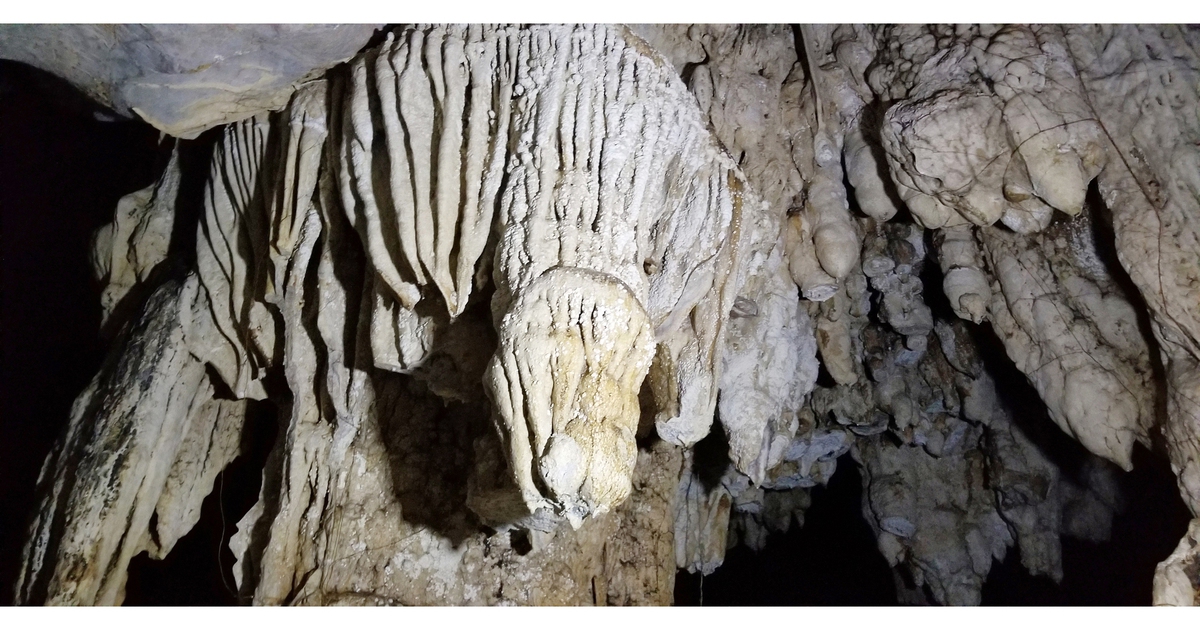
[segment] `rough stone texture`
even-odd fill
[[[260,503],[243,519],[235,541],[239,586],[258,603],[331,603],[339,601],[589,603],[604,600],[665,602],[670,595],[673,503],[679,478],[677,446],[702,438],[714,416],[726,322],[741,280],[742,224],[760,211],[742,176],[710,136],[677,76],[642,41],[620,29],[601,27],[475,28],[409,28],[326,81],[311,82],[295,93],[286,111],[229,124],[214,149],[196,241],[196,266],[179,288],[178,341],[198,367],[207,364],[237,398],[263,398],[285,385],[281,407],[285,429],[266,472]],[[506,188],[478,204],[497,211],[494,273],[477,276],[474,259],[490,239],[477,228],[490,224],[441,187],[432,207],[430,182],[462,178],[457,164],[435,158],[436,171],[396,180],[393,167],[412,172],[387,149],[388,131],[400,128],[406,135],[392,140],[406,150],[437,137],[442,156],[465,154],[467,179],[479,164],[502,170]],[[426,355],[394,374],[388,361],[374,361],[380,296],[419,318],[429,316],[426,298],[449,315],[431,337]],[[193,496],[212,478],[193,453],[202,431],[179,455],[167,496]],[[479,90],[496,85],[496,100],[512,106],[499,129],[478,128],[460,104],[488,105]],[[436,106],[409,99],[387,111],[386,77],[427,82],[412,89],[431,89]],[[478,59],[475,87],[456,74],[455,45],[500,51]],[[646,412],[669,442],[640,454],[634,436]],[[422,231],[413,253],[398,210],[443,231]],[[417,262],[425,272],[398,285],[383,266]],[[654,358],[655,407],[644,413],[638,397]],[[170,512],[166,548],[194,515]],[[527,541],[515,545],[517,560],[495,553],[499,540]],[[468,285],[446,284],[448,254],[460,262],[455,277]],[[208,447],[215,464],[231,455],[219,438]],[[466,133],[452,135],[442,121],[463,117]],[[220,426],[225,416],[205,407],[202,421]],[[470,304],[471,282],[493,305]],[[197,488],[183,487],[182,474],[198,474]],[[138,513],[130,528],[144,528],[149,515]],[[154,193],[168,194],[173,180],[165,177]],[[613,530],[629,519],[645,527]],[[403,194],[423,201],[403,209]],[[386,74],[398,58],[407,70]],[[561,533],[562,517],[579,533]]]
[[[168,255],[181,176],[176,149],[158,182],[148,187],[125,196],[118,203],[113,222],[102,227],[93,234],[91,249],[94,276],[105,287],[101,297],[101,328],[110,328],[120,317],[118,310],[127,310],[131,304],[144,300],[144,296],[130,293],[135,287],[149,283],[151,274]]]
[[[1200,107],[1200,96],[1196,87],[1200,82],[1200,32],[1186,27],[1130,27],[1114,28],[1079,28],[1067,32],[1067,41],[1087,97],[1107,137],[1111,140],[1109,164],[1097,180],[1105,203],[1111,209],[1118,256],[1151,311],[1154,334],[1166,365],[1168,417],[1163,429],[1182,493],[1194,514],[1200,512],[1200,328],[1200,266],[1195,255],[1200,243],[1197,222],[1200,211],[1200,120],[1195,114]]]
[[[755,211],[755,201],[742,199],[742,179],[708,134],[678,78],[634,36],[628,44],[613,28],[408,28],[351,64],[339,168],[342,202],[357,227],[379,284],[386,286],[371,319],[398,325],[373,326],[372,348],[397,348],[376,365],[406,371],[420,365],[448,322],[422,308],[457,318],[466,308],[496,210],[493,316],[500,343],[484,377],[523,500],[531,513],[547,509],[573,520],[612,508],[627,496],[634,460],[640,384],[652,368],[660,402],[659,431],[668,441],[688,445],[707,433],[715,403],[724,328],[738,278],[743,207]],[[402,351],[409,329],[424,330],[418,352]],[[424,286],[437,287],[437,299],[422,296]],[[439,122],[462,120],[462,128]]]
[[[39,480],[41,503],[33,525],[17,587],[17,601],[36,601],[54,604],[100,605],[120,603],[123,597],[128,561],[151,544],[148,525],[193,418],[211,416],[202,409],[211,401],[212,389],[202,365],[187,350],[181,330],[181,286],[174,282],[163,285],[148,299],[140,315],[117,345],[99,374],[75,402],[67,432],[46,465]],[[180,505],[173,508],[186,513],[190,506]]]
[[[24,62],[64,78],[84,93],[122,116],[137,116],[167,134],[192,139],[205,130],[286,106],[296,84],[321,75],[328,67],[350,58],[369,41],[376,25],[60,25],[0,25],[0,58]]]
[[[1174,552],[1165,560],[1158,565],[1154,580],[1154,600],[1157,605],[1189,606],[1200,605],[1200,519],[1194,519],[1190,525],[1188,531]]]
[[[793,162],[793,150],[804,143],[802,121],[792,113],[786,94],[800,81],[793,71],[797,60],[788,28],[780,25],[754,27],[709,25],[675,26],[638,26],[633,29],[665,53],[684,77],[719,142],[733,155],[739,156],[739,168],[766,204],[766,212],[749,214],[742,226],[746,241],[739,301],[734,306],[728,329],[718,417],[729,441],[730,455],[737,470],[758,484],[766,480],[767,470],[779,463],[798,428],[796,413],[804,396],[811,390],[818,374],[812,322],[799,306],[797,291],[788,274],[785,210],[792,207],[804,184]]]
[[[982,232],[992,254],[991,267],[1008,307],[993,296],[991,315],[1012,356],[1026,358],[1023,368],[1040,391],[1057,423],[1093,451],[1127,468],[1133,439],[1145,439],[1147,427],[1160,423],[1183,494],[1194,513],[1199,508],[1197,404],[1196,245],[1198,130],[1197,31],[1174,26],[1072,27],[931,27],[913,26],[881,28],[875,35],[880,53],[867,79],[874,92],[896,102],[885,112],[881,138],[891,174],[915,218],[927,227],[948,226],[962,219],[984,227],[999,221],[1018,233],[1039,232],[1052,223],[1054,210],[1077,215],[1084,206],[1089,181],[1095,178],[1114,230],[1116,255],[1151,312],[1153,334],[1166,368],[1167,418],[1153,418],[1154,396],[1142,334],[1132,334],[1133,310],[1111,281],[1089,272],[1088,246],[1072,242],[1061,230],[1045,254],[998,254],[999,241],[1020,241],[991,227]],[[1049,357],[1029,364],[1024,340],[1035,325],[1038,353]],[[1054,232],[1036,238],[1048,245]]]
[[[1062,580],[1062,536],[1104,541],[1123,502],[1116,481],[1137,443],[1166,446],[1186,502],[1200,511],[1200,241],[1200,87],[1197,30],[1170,26],[657,26],[397,27],[378,45],[271,103],[249,100],[245,118],[224,127],[214,149],[195,237],[195,262],[173,279],[161,277],[179,195],[177,161],[152,188],[127,196],[92,248],[108,314],[121,301],[139,306],[105,367],[76,404],[69,431],[45,467],[18,602],[117,603],[129,557],[145,548],[159,558],[191,527],[216,474],[235,456],[247,398],[278,403],[283,431],[266,466],[261,495],[232,538],[240,595],[259,604],[628,604],[670,602],[675,568],[711,574],[732,544],[762,549],[769,534],[802,525],[811,487],[827,482],[847,451],[863,469],[864,513],[908,603],[977,604],[987,572],[1015,546],[1029,572]],[[1156,602],[1195,603],[1194,530],[1156,575]],[[1015,402],[1010,361],[1045,405],[1045,416]],[[1071,462],[1054,458],[1048,435],[1083,445]],[[214,400],[217,387],[240,400]]]
[[[1149,351],[1134,308],[1095,253],[1089,214],[1073,221],[1060,223],[1037,235],[1021,235],[986,227],[982,233],[991,268],[996,270],[1000,288],[988,308],[994,329],[1004,341],[1010,358],[1027,374],[1046,403],[1052,419],[1090,450],[1129,470],[1134,440],[1148,440],[1145,427],[1154,423],[1154,394]]]

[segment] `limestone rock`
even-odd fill
[[[321,75],[327,68],[349,58],[367,43],[376,27],[369,25],[7,25],[0,29],[0,57],[33,65],[63,78],[122,117],[137,116],[169,135],[192,139],[205,130],[286,106],[296,85]]]
[[[1197,555],[1200,544],[1198,537],[1200,533],[1200,519],[1193,519],[1187,533],[1173,553],[1157,566],[1154,582],[1154,601],[1156,605],[1192,606],[1200,604],[1200,560]]]
[[[102,227],[93,235],[91,252],[94,275],[105,285],[101,298],[102,328],[109,328],[120,319],[120,313],[114,320],[114,313],[125,299],[127,304],[145,298],[139,295],[129,295],[134,288],[148,282],[152,273],[167,258],[175,216],[175,206],[181,176],[176,148],[163,174],[155,184],[125,196],[118,203],[113,222]]]
[[[984,242],[1001,288],[989,307],[990,317],[1008,352],[1038,390],[1055,422],[1088,448],[1129,470],[1134,440],[1147,438],[1144,427],[1153,423],[1154,393],[1145,339],[1141,336],[1134,311],[1111,277],[1092,281],[1064,237],[1073,232],[1088,240],[1087,220],[1067,228],[1029,236],[1014,235],[993,229],[984,230]],[[1076,312],[1086,313],[1085,317],[1075,317]]]
[[[39,482],[41,503],[31,529],[17,586],[18,601],[36,600],[51,604],[106,605],[121,603],[129,559],[152,545],[148,526],[193,418],[211,415],[203,411],[213,394],[202,365],[187,351],[180,324],[183,306],[179,282],[164,284],[150,296],[136,320],[114,348],[114,355],[75,402],[66,435],[44,468]]]
[[[76,403],[65,435],[45,466],[16,599],[19,603],[118,604],[129,559],[144,550],[163,558],[194,524],[218,474],[237,456],[249,398],[275,402],[281,428],[256,501],[230,540],[240,598],[259,604],[668,604],[676,569],[711,574],[733,544],[763,550],[769,534],[802,525],[814,485],[826,484],[847,452],[864,472],[864,514],[907,602],[977,603],[990,568],[1015,545],[1028,572],[1062,580],[1062,537],[1105,541],[1123,501],[1118,481],[1137,441],[1154,448],[1161,434],[1190,508],[1200,510],[1200,338],[1196,219],[1200,210],[1200,63],[1195,29],[1133,26],[463,26],[396,26],[345,64],[369,31],[334,27],[245,27],[187,52],[206,57],[241,37],[257,46],[179,78],[205,61],[173,56],[171,27],[69,27],[52,33],[80,39],[43,60],[72,82],[87,68],[99,99],[186,137],[219,123],[206,172],[188,172],[179,148],[156,185],[128,195],[93,240],[92,256],[114,345],[112,356]],[[1158,603],[1195,603],[1194,530],[1156,574]],[[1061,431],[1087,449],[1067,468],[1046,446],[1047,432]],[[0,50],[23,50],[41,27],[0,28]],[[93,42],[142,42],[105,62],[89,55]],[[223,88],[183,87],[263,62]],[[203,197],[184,199],[183,175],[203,178]],[[292,33],[285,47],[262,47],[262,33]],[[1040,400],[1046,414],[1013,403]]]

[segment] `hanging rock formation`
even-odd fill
[[[205,130],[286,106],[296,83],[320,76],[324,70],[353,56],[371,38],[375,25],[280,25],[176,24],[122,25],[52,24],[14,25],[0,25],[0,58],[23,62],[61,77],[104,107],[95,114],[98,118],[138,117],[167,134],[183,138],[194,138]]]
[[[1176,26],[401,26],[341,66],[312,60],[285,90],[213,119],[159,125],[182,138],[219,121],[197,223],[181,228],[178,150],[156,185],[125,197],[92,244],[108,330],[119,331],[111,357],[76,402],[67,431],[44,467],[16,597],[20,603],[119,604],[129,559],[144,550],[161,559],[194,524],[215,477],[237,454],[249,399],[275,402],[281,428],[256,502],[231,539],[239,595],[255,604],[669,604],[677,568],[710,574],[736,543],[762,550],[770,533],[803,525],[811,488],[828,481],[847,452],[863,470],[864,513],[905,603],[977,604],[990,569],[1015,546],[1028,572],[1062,580],[1062,537],[1107,540],[1135,443],[1166,451],[1193,516],[1200,502],[1200,31]],[[1196,522],[1154,578],[1156,603],[1196,604]],[[1054,458],[1050,442],[1069,439],[1081,446],[1072,463]]]

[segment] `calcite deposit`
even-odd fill
[[[1193,517],[1200,511],[1200,30],[1176,26],[908,25],[391,26],[364,46],[364,28],[281,30],[289,45],[262,52],[264,78],[231,109],[223,92],[183,106],[143,85],[158,72],[136,55],[114,61],[94,97],[183,139],[218,124],[200,198],[184,200],[178,147],[155,185],[124,197],[92,245],[107,330],[116,334],[110,358],[76,402],[66,432],[44,466],[16,595],[18,603],[120,604],[130,559],[143,551],[161,559],[193,525],[218,473],[237,456],[249,399],[275,402],[281,432],[262,472],[261,494],[229,540],[239,596],[256,604],[670,604],[677,569],[709,574],[737,543],[761,551],[771,533],[803,526],[813,487],[827,483],[847,453],[863,474],[863,515],[906,603],[978,604],[992,565],[1015,552],[1028,573],[1063,580],[1062,537],[1104,541],[1124,501],[1118,482],[1138,443],[1168,458]],[[50,45],[45,66],[75,82],[94,42],[51,27],[0,29],[0,54],[22,60]],[[1196,521],[1153,580],[1156,604],[1199,603]],[[1087,450],[1068,466],[1047,447],[1047,432],[1060,432]],[[189,41],[177,30],[145,34],[168,52]]]

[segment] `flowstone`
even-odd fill
[[[255,89],[227,87],[187,105],[136,87],[152,71],[139,56],[118,58],[101,95],[183,139],[218,124],[206,173],[191,173],[179,146],[157,184],[124,197],[91,246],[107,329],[117,333],[110,358],[76,402],[66,432],[44,466],[16,598],[19,603],[120,604],[130,558],[143,551],[162,559],[194,525],[215,478],[237,455],[249,400],[272,400],[279,410],[280,435],[264,468],[260,495],[229,540],[240,598],[258,604],[670,604],[676,569],[711,574],[734,544],[762,550],[770,534],[803,525],[812,487],[827,483],[847,452],[863,471],[863,513],[906,601],[977,605],[989,570],[1015,546],[1029,573],[1063,579],[1062,536],[1104,541],[1123,502],[1117,482],[1137,443],[1165,450],[1193,515],[1200,509],[1200,63],[1200,30],[1169,26],[730,25],[550,26],[412,25],[389,28],[362,51],[361,28],[297,30],[287,46],[236,60],[270,65]],[[1195,604],[1196,532],[1191,530],[1154,577],[1155,603]],[[1045,431],[1061,431],[1087,450],[1069,470],[1046,445]],[[1029,414],[1001,372],[1012,362],[1046,410]],[[28,30],[0,29],[0,50],[30,51]],[[47,63],[76,81],[66,42]],[[203,176],[202,196],[184,199],[183,176]],[[183,41],[150,27],[157,46]]]

